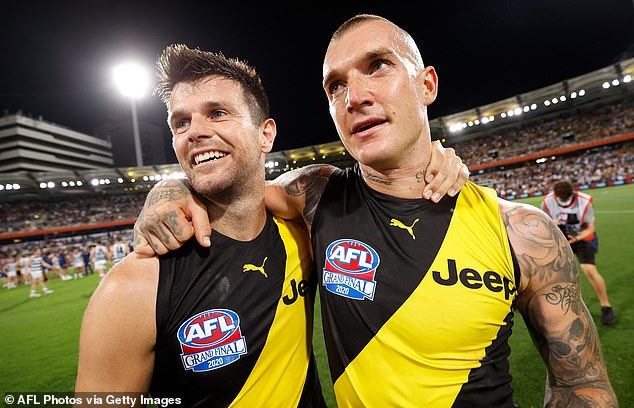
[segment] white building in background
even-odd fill
[[[0,118],[0,172],[14,172],[19,171],[42,172],[95,169],[113,167],[112,146],[110,142],[40,119],[35,119],[18,114],[6,115]]]

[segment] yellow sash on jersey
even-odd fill
[[[480,361],[485,355],[485,348],[491,345],[510,310],[515,294],[513,262],[505,228],[501,218],[495,193],[469,182],[461,191],[446,236],[436,257],[422,282],[338,378],[334,386],[339,407],[451,407],[463,384],[467,382],[470,371],[480,366]],[[434,275],[450,283],[450,269],[458,275],[455,284],[441,285],[434,279]],[[460,275],[466,283],[470,288],[461,283]],[[420,239],[421,245],[425,245],[425,239]]]
[[[259,358],[243,387],[231,406],[250,407],[296,407],[300,400],[312,351],[313,298],[309,296],[299,296],[296,301],[289,305],[284,304],[283,299],[286,295],[290,299],[298,294],[293,293],[291,280],[295,280],[295,289],[302,280],[307,281],[312,270],[308,234],[294,223],[273,217],[278,229],[286,250],[286,272],[283,290],[277,307],[276,314],[265,345]]]

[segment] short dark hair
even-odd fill
[[[164,103],[168,106],[172,90],[179,83],[193,83],[207,77],[216,76],[227,78],[237,82],[242,88],[251,112],[252,119],[257,126],[269,118],[269,102],[260,77],[256,70],[246,62],[238,59],[226,57],[220,52],[201,51],[198,47],[194,49],[182,44],[174,44],[165,48],[156,61],[157,69],[156,75],[158,80],[155,91]]]
[[[572,195],[574,191],[574,186],[570,181],[564,180],[556,183],[553,188],[555,196],[564,201],[569,199]]]

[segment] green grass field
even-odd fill
[[[52,280],[47,284],[55,293],[35,299],[28,299],[28,288],[0,289],[0,395],[9,392],[69,392],[73,391],[77,366],[79,331],[83,312],[98,282],[96,274],[86,278],[68,281]],[[618,322],[612,327],[598,326],[608,370],[621,407],[634,407],[634,401],[634,284],[634,193],[634,185],[587,191],[595,197],[596,226],[600,237],[600,250],[596,263],[606,282],[611,302],[618,314]],[[516,323],[511,343],[512,347],[511,363],[516,399],[522,408],[541,407],[544,390],[545,367],[533,346],[520,315],[516,315]],[[335,406],[331,383],[327,369],[320,323],[315,324],[315,349],[324,391],[330,406]],[[600,307],[596,296],[584,276],[581,276],[582,288],[585,301],[596,321],[600,321]],[[538,206],[539,199],[522,200]],[[317,323],[320,317],[318,305],[316,309]]]

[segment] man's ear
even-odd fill
[[[429,105],[434,102],[437,96],[438,88],[438,79],[437,75],[433,66],[428,66],[420,73],[423,84],[424,94],[423,102],[425,106]]]
[[[260,127],[260,139],[262,151],[264,153],[269,153],[272,149],[273,143],[276,136],[277,129],[276,128],[276,122],[270,118],[265,120]]]

